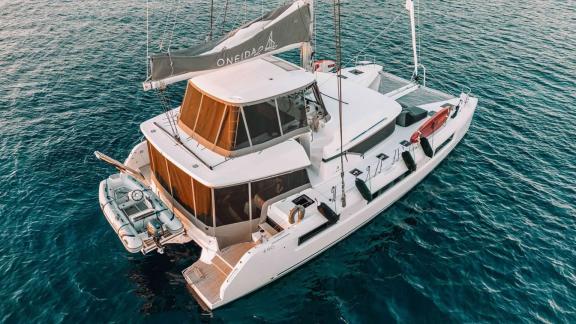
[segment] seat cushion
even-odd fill
[[[427,116],[427,111],[421,108],[413,106],[408,107],[404,107],[401,113],[396,119],[396,124],[400,126],[405,127],[409,126],[423,119]]]

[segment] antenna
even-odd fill
[[[341,23],[340,0],[334,0],[334,19],[335,35],[336,57],[337,79],[338,96],[339,110],[339,124],[340,146],[340,166],[341,170],[340,174],[341,178],[341,200],[342,208],[346,207],[345,183],[344,180],[344,162],[343,141],[342,102],[342,77],[341,70],[342,66],[341,47]]]

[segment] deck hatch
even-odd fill
[[[350,173],[356,177],[362,174],[363,172],[356,168],[350,171]]]
[[[296,205],[299,205],[304,207],[305,208],[306,208],[314,203],[314,202],[311,198],[304,194],[298,197],[291,201]]]

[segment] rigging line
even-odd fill
[[[341,13],[340,0],[334,0],[334,17],[335,39],[336,50],[337,68],[337,83],[338,93],[339,115],[339,125],[340,147],[340,161],[341,191],[341,204],[342,208],[346,207],[346,200],[344,176],[344,165],[343,142],[343,124],[342,117],[343,113],[342,100],[342,73],[341,46]]]
[[[355,55],[350,58],[347,62],[345,66],[349,64],[351,62],[357,57],[369,48],[373,43],[377,39],[389,29],[401,15],[402,14],[397,14],[393,20],[376,36],[361,50]],[[331,80],[331,78],[326,78],[328,79],[319,84],[319,86],[324,84]],[[393,45],[393,47],[397,47],[397,45]]]
[[[170,110],[172,121],[174,125],[175,131],[178,137],[179,139],[180,137],[177,124],[177,114],[174,109],[170,109]],[[165,95],[167,96],[170,107],[170,108],[174,107],[172,97],[169,92]]]
[[[167,119],[170,126],[170,128],[172,132],[172,136],[179,140],[179,134],[178,134],[176,126],[169,113],[170,109],[167,102],[167,98],[165,96],[164,90],[157,90],[156,92],[158,96]]]
[[[420,26],[421,28],[420,21],[420,0],[418,0],[416,1],[417,7],[417,23],[416,28],[418,43],[418,50],[417,54],[418,56],[418,60],[420,63],[421,65],[421,37]]]
[[[176,0],[177,5],[176,6],[174,10],[173,19],[173,24],[169,40],[168,48],[167,49],[168,53],[170,52],[171,44],[172,46],[172,41],[176,24],[178,19],[180,2],[179,0]]]
[[[187,146],[180,138],[176,138],[171,134],[166,129],[156,122],[152,123],[165,133],[178,144],[180,144],[185,150],[199,161],[205,166],[209,168],[211,170],[213,170],[213,166],[209,164],[205,161],[202,159]]]
[[[314,0],[312,0],[313,10],[313,51],[314,52],[316,51],[317,41],[317,34],[316,30],[317,26],[317,16],[316,12],[317,10],[316,6],[314,6]]]
[[[246,0],[244,3],[244,20],[242,21],[246,22],[247,17],[248,5]]]
[[[209,31],[208,40],[210,40],[212,39],[213,29],[213,18],[214,4],[214,0],[211,0],[210,5],[210,27]]]
[[[401,15],[402,14],[397,14],[391,22],[376,36],[362,49],[359,51],[354,55],[347,61],[346,65],[353,61],[354,60],[366,51],[374,42],[388,30],[388,28],[392,26],[395,22]]]
[[[173,10],[169,10],[169,12],[166,16],[166,19],[165,19],[163,31],[160,38],[159,49],[161,52],[163,49],[163,45],[168,31],[168,27],[173,16],[175,11]],[[174,2],[175,4],[177,0],[174,0]]]
[[[224,9],[223,18],[222,22],[220,26],[220,30],[218,34],[221,35],[224,33],[225,23],[226,23],[228,7],[229,3],[229,0],[226,0],[224,5]]]
[[[149,72],[149,0],[146,0],[146,66],[146,79],[147,81],[150,77]]]
[[[243,4],[241,6],[240,10],[237,10],[237,12],[235,16],[234,21],[232,25],[234,27],[236,27],[237,26],[240,19],[240,17],[242,13],[242,8],[247,6],[246,5],[247,0],[244,0]]]

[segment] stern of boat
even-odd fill
[[[223,303],[224,283],[228,281],[231,275],[241,264],[240,259],[254,247],[257,243],[249,242],[235,244],[213,254],[211,260],[206,260],[202,257],[189,267],[185,269],[182,273],[191,292],[194,297],[204,310],[212,310],[219,306]],[[203,249],[203,254],[207,251]]]

